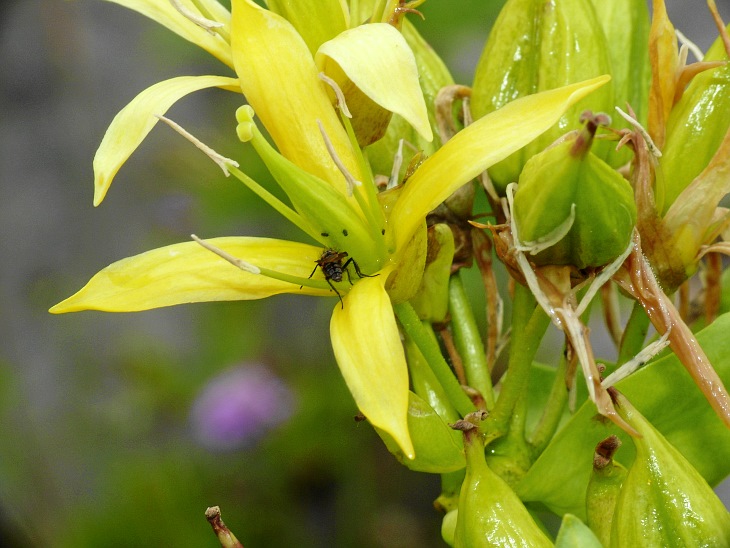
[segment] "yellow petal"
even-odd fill
[[[168,0],[107,0],[138,12],[168,28],[183,38],[199,46],[228,66],[233,67],[230,45],[219,35],[212,35],[205,30],[188,19],[178,12]],[[221,22],[225,22],[228,17],[227,11],[218,2],[203,2],[213,10],[213,15]],[[185,5],[192,11],[198,13],[193,6]],[[217,4],[217,8],[212,4]]]
[[[304,41],[291,24],[279,15],[263,9],[249,0],[232,0],[232,45],[234,64],[244,95],[284,156],[305,170],[337,186],[344,192],[344,179],[328,153],[317,123],[321,122],[339,157],[356,179],[362,180],[355,156],[346,133],[331,103],[312,57]]]
[[[135,97],[129,104],[116,115],[106,132],[94,158],[94,182],[95,188],[94,205],[98,206],[104,198],[117,172],[144,139],[158,121],[155,115],[163,115],[179,99],[192,92],[211,87],[218,87],[241,92],[236,79],[217,76],[179,77],[158,83],[148,88]]]
[[[344,0],[318,0],[314,2],[306,2],[286,0],[267,0],[266,4],[270,10],[282,16],[294,26],[306,43],[313,56],[321,44],[326,41],[331,39],[349,27],[349,8]]]
[[[431,157],[425,161],[409,179],[395,205],[389,221],[395,230],[396,248],[401,249],[406,245],[427,214],[457,189],[492,165],[524,146],[555,124],[570,106],[611,79],[608,75],[518,99],[483,117],[458,133]]]
[[[359,280],[344,298],[344,309],[337,305],[333,313],[330,327],[333,349],[340,369],[358,407],[371,423],[391,435],[408,459],[415,456],[407,425],[408,399],[408,378],[407,367],[392,306],[383,285],[387,276],[383,273],[378,277]]]
[[[368,97],[386,110],[400,115],[406,120],[428,141],[433,139],[426,106],[419,82],[419,77],[415,57],[403,36],[393,26],[383,23],[361,25],[344,32],[322,45],[317,53],[316,59],[319,67],[327,73],[328,59],[336,63],[353,83]]]
[[[111,312],[130,312],[194,302],[259,299],[282,293],[329,296],[329,291],[308,288],[243,271],[197,243],[191,241],[157,249],[113,263],[95,275],[79,292],[53,307],[49,312],[62,313],[89,310],[99,310]],[[309,276],[321,252],[321,248],[293,242],[263,238],[226,237],[206,240],[240,259],[258,266],[305,278]]]

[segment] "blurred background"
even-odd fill
[[[328,339],[329,315],[337,300],[282,296],[263,302],[199,304],[133,314],[83,313],[52,317],[46,309],[78,290],[97,271],[114,261],[160,246],[187,240],[193,231],[202,237],[245,235],[299,238],[239,183],[223,177],[219,169],[174,132],[159,124],[120,172],[103,205],[93,209],[92,158],[110,120],[137,93],[158,81],[179,75],[230,74],[210,56],[151,21],[111,3],[99,1],[14,0],[0,7],[0,458],[0,546],[217,546],[203,514],[207,506],[221,505],[224,519],[246,546],[360,546],[417,547],[440,546],[440,518],[431,507],[439,491],[439,478],[407,471],[396,463],[367,424],[355,424],[356,409],[334,362]],[[411,19],[451,67],[456,81],[468,85],[491,23],[503,1],[431,0],[421,7],[427,21]],[[268,180],[253,154],[236,140],[234,112],[242,98],[219,89],[191,94],[167,114],[220,153],[238,159],[244,170],[260,181]],[[670,15],[678,28],[705,50],[716,34],[703,0],[667,0]],[[717,2],[725,18],[730,18],[730,2]]]

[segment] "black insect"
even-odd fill
[[[348,281],[352,286],[352,281],[348,267],[352,265],[359,278],[368,277],[376,277],[377,275],[368,275],[362,273],[356,261],[350,257],[343,264],[343,260],[348,256],[348,252],[339,252],[332,249],[325,249],[320,257],[316,262],[316,265],[309,277],[310,279],[315,273],[317,268],[321,268],[326,280],[339,299],[342,307],[344,310],[344,304],[340,293],[332,282],[341,282],[343,279],[343,273],[347,274]]]

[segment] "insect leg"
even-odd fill
[[[350,258],[346,264],[352,263],[358,276],[361,278],[364,277],[374,277],[378,276],[378,274],[372,275],[363,274],[360,269],[357,263],[354,259]]]
[[[326,278],[328,283],[332,289],[337,295],[340,301],[342,309],[344,309],[344,303],[343,301],[340,293],[332,283],[330,279]]]

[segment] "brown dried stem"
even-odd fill
[[[210,524],[220,543],[223,548],[244,548],[243,545],[228,528],[221,519],[221,514],[219,506],[208,507],[205,513],[206,519]]]
[[[671,301],[659,286],[649,264],[642,253],[639,235],[635,230],[633,250],[621,269],[613,278],[624,290],[630,294],[641,304],[657,331],[663,335],[669,331],[668,335],[670,346],[690,374],[717,414],[729,428],[730,426],[730,397],[721,380],[715,371],[705,353]]]

